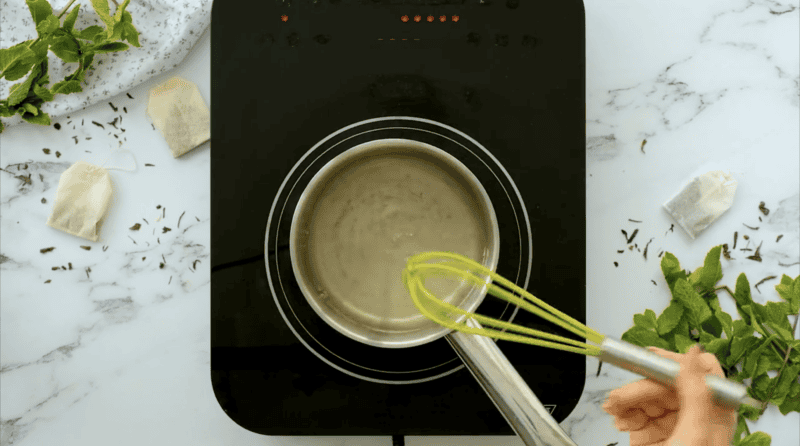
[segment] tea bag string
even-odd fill
[[[126,169],[119,167],[111,167],[105,168],[110,170],[113,169],[124,171],[132,172],[136,170],[136,164],[135,157],[132,152],[126,149],[117,148],[114,152],[111,153],[101,165],[100,167],[103,167],[115,153],[121,150],[123,150],[131,154],[131,156],[133,159],[134,166],[133,169]]]

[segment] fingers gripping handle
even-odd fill
[[[610,363],[632,372],[655,380],[671,387],[676,388],[676,379],[680,370],[680,364],[675,361],[662,357],[643,348],[629,343],[606,336],[601,345],[602,352],[598,359],[604,362]],[[707,386],[716,402],[724,405],[736,407],[742,404],[761,409],[761,403],[747,395],[746,386],[737,382],[713,375],[707,375],[705,379]]]

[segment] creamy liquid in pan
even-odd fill
[[[411,317],[424,318],[415,306],[402,282],[401,275],[409,256],[426,251],[452,251],[482,262],[486,245],[484,224],[477,215],[480,210],[462,187],[442,170],[429,163],[401,157],[390,158],[382,157],[344,168],[320,196],[309,229],[309,260],[317,292],[334,301],[327,304],[357,322],[390,330],[393,323],[411,322]],[[454,290],[465,287],[454,280],[428,279],[425,283],[427,288],[445,301]]]

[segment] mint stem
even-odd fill
[[[70,7],[76,0],[71,0],[62,10],[58,15],[57,18],[60,19],[67,11]]]
[[[785,356],[789,354],[787,350],[785,350],[781,347],[776,339],[772,339],[771,345],[778,355],[783,355]],[[726,286],[724,285],[713,289],[712,291],[715,292],[719,290],[723,290],[727,291],[736,304],[737,308],[741,309],[738,302],[735,300],[734,293]],[[766,331],[766,327],[765,328]]]

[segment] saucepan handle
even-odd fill
[[[549,413],[492,339],[488,337],[455,331],[445,336],[448,341],[512,428],[527,446],[577,446]],[[471,318],[465,322],[469,327],[482,328],[478,322]]]

